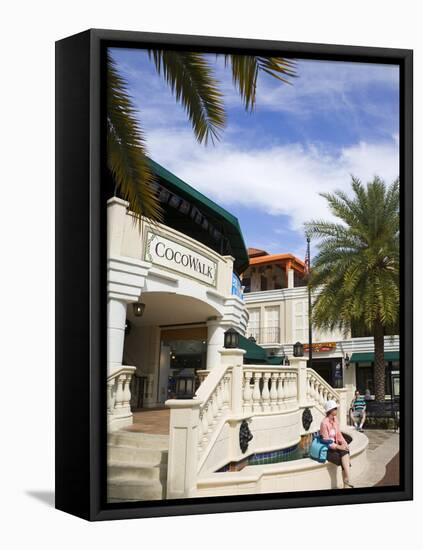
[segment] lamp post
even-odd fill
[[[310,275],[310,264],[311,260],[310,253],[310,236],[311,235],[307,234],[307,241],[306,266],[307,283],[308,291],[308,329],[309,343],[308,341],[309,349],[309,358],[308,367],[312,369],[312,302],[311,298]]]

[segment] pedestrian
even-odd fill
[[[342,471],[344,488],[354,488],[350,481],[350,465],[349,444],[352,439],[347,435],[343,435],[340,430],[337,415],[337,402],[330,400],[325,403],[324,408],[326,415],[322,421],[320,427],[320,435],[322,439],[331,442],[328,446],[327,460],[336,465],[342,467]]]
[[[350,417],[352,421],[355,428],[356,429],[361,432],[363,431],[363,426],[366,419],[366,401],[365,397],[361,396],[359,390],[355,390],[355,394],[350,406]]]

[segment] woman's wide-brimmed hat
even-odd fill
[[[324,407],[325,413],[327,413],[332,410],[338,408],[337,402],[333,400],[329,400],[325,403]]]

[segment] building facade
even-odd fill
[[[122,198],[113,196],[108,200],[107,287],[107,338],[108,502],[114,502],[302,490],[338,488],[341,476],[329,465],[317,465],[303,454],[324,415],[324,403],[334,399],[338,407],[342,429],[347,430],[347,390],[340,386],[336,389],[315,370],[308,369],[305,358],[292,358],[292,343],[305,336],[307,312],[304,308],[303,263],[291,255],[281,255],[267,268],[260,255],[250,259],[236,218],[156,163],[151,163],[157,178],[157,195],[165,211],[162,224],[136,218]],[[357,472],[366,467],[367,438],[358,432],[352,435],[351,459]],[[153,414],[167,413],[163,432],[145,430],[145,424],[134,425],[134,413],[139,419],[150,413],[149,409],[156,409]],[[236,329],[238,345],[224,347],[224,335],[229,328]],[[250,276],[250,291],[242,296],[241,273],[245,284]],[[335,357],[343,357],[342,347],[333,351]],[[275,463],[270,470],[267,466],[270,454]],[[282,356],[289,356],[291,365],[284,364]],[[252,436],[241,442],[243,432]],[[245,336],[254,335],[256,343]],[[284,462],[290,456],[293,463]]]
[[[249,314],[247,337],[254,338],[255,342],[269,351],[272,356],[292,356],[294,343],[301,342],[304,346],[305,355],[308,355],[308,292],[304,282],[304,262],[290,254],[280,254],[270,255],[263,251],[249,248],[250,266],[243,275],[244,298]],[[355,335],[338,330],[328,332],[313,328],[313,351],[312,368],[334,388],[346,387],[350,398],[357,387],[363,394],[367,388],[373,393],[373,375],[374,347],[373,338]],[[385,336],[386,384],[386,397],[399,397],[399,335]]]
[[[239,293],[238,271],[249,261],[237,220],[227,212],[161,167],[153,162],[158,180],[157,192],[164,211],[164,223],[152,223],[145,219],[139,223],[128,209],[128,202],[114,196],[108,200],[108,359],[109,425],[118,428],[131,422],[132,410],[163,405],[167,399],[174,396],[177,377],[182,374],[194,380],[192,390],[198,385],[199,371],[212,369],[221,362],[218,350],[222,348],[225,329],[232,327],[245,334],[248,314]]]

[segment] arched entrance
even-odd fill
[[[140,298],[145,307],[142,317],[137,317],[130,306],[127,310],[127,331],[124,344],[124,363],[132,365],[137,368],[132,386],[131,405],[133,411],[144,408],[162,407],[167,399],[176,396],[176,381],[178,376],[192,377],[194,391],[200,380],[198,372],[207,368],[207,355],[214,352],[214,347],[223,346],[223,326],[218,334],[219,342],[214,342],[216,319],[221,319],[221,312],[211,304],[195,297],[168,292],[143,292]]]

